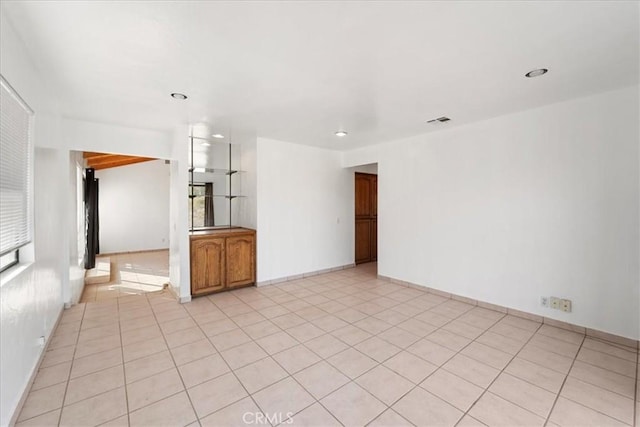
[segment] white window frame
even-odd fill
[[[35,113],[11,85],[6,80],[4,76],[0,75],[0,84],[23,109],[28,115],[28,130],[26,143],[27,149],[26,169],[24,172],[26,175],[26,184],[24,190],[26,193],[26,239],[14,247],[6,249],[5,253],[0,252],[0,273],[5,276],[4,272],[8,272],[19,266],[22,260],[32,258],[33,247],[32,246],[34,230],[34,168],[34,127]],[[26,256],[22,257],[20,251],[27,250]],[[0,188],[0,191],[4,192],[8,189]],[[0,223],[0,227],[4,226]]]

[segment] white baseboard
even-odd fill
[[[343,270],[356,267],[354,263],[351,263],[340,266],[318,270],[307,272],[300,274],[292,275],[270,280],[257,282],[256,285],[258,287],[277,284],[309,277],[318,276],[316,275],[323,274]]]
[[[449,298],[488,309],[523,318],[556,327],[579,333],[591,337],[640,350],[640,340],[637,340],[589,328],[531,313],[470,298],[453,294],[426,286],[405,281],[381,275],[377,275],[379,279],[388,281],[395,284],[421,290],[447,298]]]
[[[15,425],[30,391],[39,370],[52,338],[58,326],[64,311],[64,307],[59,313],[56,321],[47,338],[40,355],[31,373],[26,386],[22,393],[11,418],[9,422],[9,426],[13,426]]]

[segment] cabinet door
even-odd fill
[[[255,235],[244,235],[238,236],[226,237],[226,250],[227,274],[226,281],[227,287],[232,288],[238,286],[255,283]]]
[[[205,239],[191,241],[191,291],[192,295],[199,295],[223,289],[225,285],[225,238],[209,238]]]

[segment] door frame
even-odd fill
[[[354,264],[361,264],[377,261],[377,205],[378,193],[377,186],[378,175],[374,173],[364,172],[360,172],[356,170],[354,173],[354,250]],[[366,208],[367,214],[358,215],[358,180],[360,176],[368,180],[370,184],[368,188],[369,193],[368,200],[369,206]],[[359,258],[359,248],[358,230],[362,228],[363,222],[368,224],[366,233],[368,233],[367,242],[368,240],[367,249],[368,255],[364,258],[361,253]]]

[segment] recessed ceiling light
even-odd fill
[[[222,139],[224,138],[224,135],[220,134],[213,134],[212,136],[213,138]]]
[[[540,68],[542,69],[536,69],[529,72],[525,74],[526,77],[531,78],[540,76],[546,74],[548,71],[548,69],[544,68]]]
[[[335,132],[335,135],[339,137],[343,137],[347,135],[348,133],[345,131],[342,130]]]
[[[175,99],[181,100],[185,100],[187,99],[187,95],[180,93],[171,93],[171,97],[173,97]]]
[[[208,142],[201,142],[201,145],[205,147],[209,147],[211,144]]]

